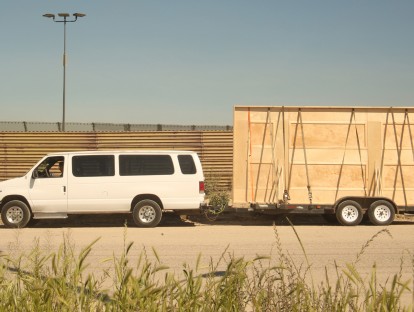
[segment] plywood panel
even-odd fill
[[[351,125],[351,126],[344,124],[315,124],[303,124],[303,132],[305,136],[305,144],[306,148],[322,148],[326,147],[331,148],[345,148],[345,146],[349,148],[366,148],[365,129],[365,125]],[[290,124],[290,132],[289,147],[293,149],[293,146],[299,147],[303,147],[302,131],[301,126],[296,123]],[[356,131],[358,131],[358,136],[356,132]],[[357,144],[359,139],[359,145]]]
[[[387,189],[383,190],[383,194],[382,195],[393,200],[402,206],[411,205],[414,201],[414,190],[412,189],[404,189],[406,190],[401,189],[397,189],[391,188],[392,189]]]
[[[347,188],[364,187],[364,182],[362,170],[366,171],[366,166],[362,167],[358,165],[346,165],[342,166],[338,165],[310,165],[308,168],[309,180],[310,184],[313,188],[318,187],[323,187],[336,188],[338,184],[340,188]],[[306,167],[303,165],[293,165],[290,172],[291,182],[291,187],[307,187]]]
[[[365,195],[363,190],[359,188],[342,189],[337,192],[333,189],[324,189],[316,188],[312,190],[312,204],[321,204],[332,205],[336,200],[349,195],[351,192],[355,196],[363,196]],[[307,189],[304,188],[300,189],[295,188],[291,189],[289,193],[291,198],[290,203],[295,204],[310,204],[310,202]]]
[[[414,173],[413,175],[414,166],[408,166],[404,165],[400,167],[396,165],[388,165],[383,167],[383,188],[393,188],[412,187],[414,186]]]
[[[389,149],[382,152],[381,159],[384,165],[393,165],[398,164],[400,158],[400,162],[406,165],[413,165],[414,163],[414,155],[412,150],[406,150],[408,149],[400,150],[393,149]]]
[[[251,163],[260,163],[258,162],[265,163],[272,163],[274,158],[275,158],[275,151],[273,151],[272,147],[268,146],[259,146],[255,145],[257,146],[252,146],[252,151],[250,159],[251,159]]]
[[[409,149],[413,149],[412,141],[414,138],[414,125],[409,127],[408,125],[396,124],[395,127],[389,124],[387,125],[383,125],[383,130],[382,132],[385,137],[385,148],[388,149],[404,148]],[[411,135],[409,134],[411,130]]]
[[[364,166],[368,161],[368,157],[367,150],[347,149],[348,150],[323,148],[319,149],[311,148],[306,148],[306,158],[308,164],[358,164],[358,165],[362,163]],[[289,162],[293,162],[295,164],[305,164],[305,156],[304,149],[300,148],[295,149],[289,149]]]
[[[281,168],[276,167],[271,164],[252,164],[251,169],[251,179],[248,186],[248,191],[254,194],[253,198],[259,202],[264,201],[268,201],[268,197],[262,197],[269,194],[277,193],[276,200],[282,200],[282,190],[290,186],[289,190],[296,189],[303,189],[307,193],[307,183],[306,170],[304,165],[293,165],[285,183]],[[313,165],[308,167],[309,179],[312,191],[315,192],[316,189],[329,189],[339,193],[341,189],[360,189],[362,194],[364,194],[364,180],[362,170],[366,171],[366,166],[352,165]],[[291,200],[297,202],[298,199],[291,195]]]
[[[272,144],[272,130],[273,124],[259,123],[252,123],[251,126],[251,144],[254,145],[264,145],[271,146]]]

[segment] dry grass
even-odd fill
[[[215,263],[211,261],[208,274],[200,274],[200,255],[194,268],[184,265],[180,277],[169,272],[155,250],[151,251],[156,260],[152,262],[148,260],[147,251],[142,252],[137,263],[130,263],[129,256],[133,244],[126,241],[126,227],[125,229],[123,253],[118,257],[104,260],[111,264],[111,268],[97,275],[87,273],[88,257],[98,240],[94,241],[75,254],[75,247],[68,237],[64,237],[62,243],[57,251],[46,252],[40,248],[38,240],[28,254],[18,252],[18,238],[8,254],[0,257],[0,311],[7,311],[412,311],[412,305],[404,306],[401,301],[402,294],[411,294],[414,302],[413,281],[403,281],[401,271],[404,258],[401,254],[400,270],[384,284],[380,284],[377,279],[377,269],[374,263],[369,278],[365,279],[358,273],[358,263],[372,242],[382,235],[391,235],[388,230],[382,230],[367,240],[355,257],[355,261],[349,263],[342,269],[336,266],[337,279],[332,283],[327,274],[323,283],[315,285],[312,274],[312,269],[304,246],[292,225],[305,257],[305,263],[295,263],[283,247],[276,227],[274,227],[275,245],[275,257],[259,257],[249,260],[229,255],[227,249],[223,251],[221,258]],[[414,255],[409,255],[412,264],[414,277]],[[112,286],[108,289],[103,287],[109,280]],[[217,270],[224,264],[226,269],[222,271]]]

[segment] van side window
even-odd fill
[[[97,155],[95,156],[74,156],[72,159],[72,172],[73,176],[78,177],[87,177],[110,176],[114,176],[115,172],[114,167],[114,155]]]
[[[196,172],[196,167],[192,156],[190,155],[178,155],[178,159],[181,171],[184,174],[195,174]]]
[[[169,155],[119,155],[119,170],[121,176],[146,175],[170,175],[174,174],[174,168],[172,160]]]

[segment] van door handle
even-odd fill
[[[66,186],[63,186],[63,192],[66,193]]]

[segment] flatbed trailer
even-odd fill
[[[234,110],[233,179],[232,206],[229,210],[238,211],[245,210],[269,214],[301,213],[334,216],[342,225],[358,225],[364,217],[377,225],[389,225],[397,213],[414,213],[414,123],[414,108],[404,107],[272,107],[258,107],[236,106]]]

